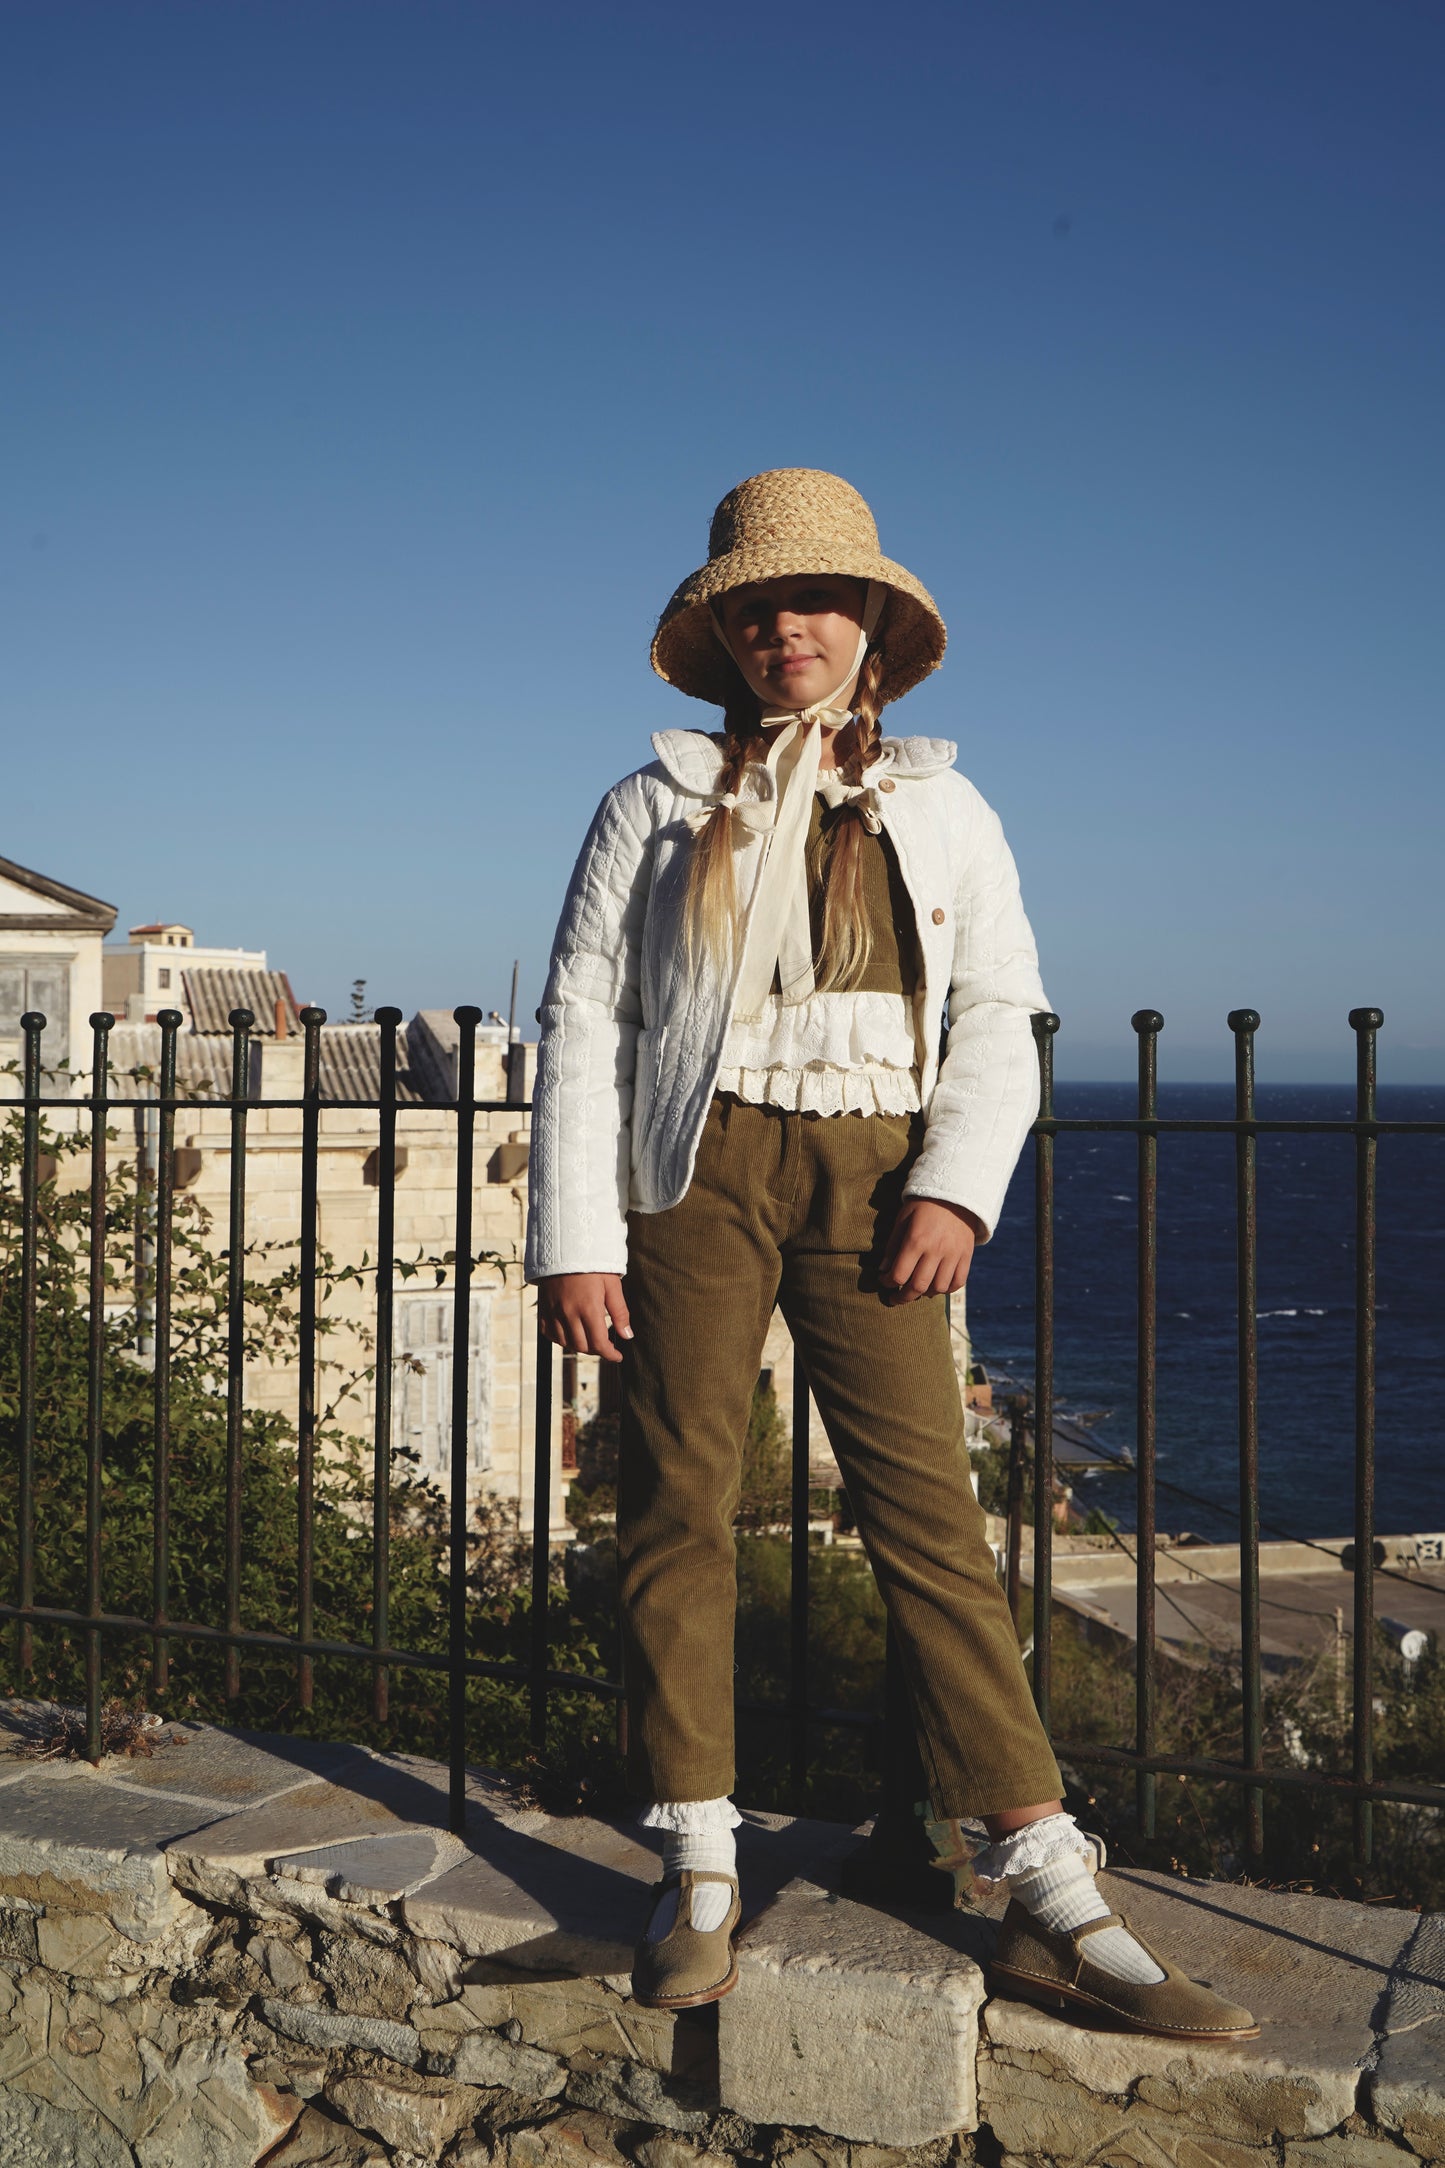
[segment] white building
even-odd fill
[[[74,1071],[85,1066],[91,1041],[90,1016],[101,1009],[103,1000],[102,944],[116,919],[115,906],[0,857],[0,1065],[23,1058],[22,1016],[31,1011],[47,1017],[41,1056],[51,1072],[69,1064]]]
[[[180,923],[157,923],[131,927],[127,944],[107,944],[103,954],[103,1003],[117,1019],[130,1023],[153,1022],[161,1009],[174,1008],[191,1021],[184,979],[188,971],[267,971],[266,952],[231,948],[197,947],[192,929]]]
[[[101,952],[116,915],[112,905],[0,859],[0,1065],[22,1055],[21,1016],[35,1010],[49,1019],[42,1044],[48,1068],[69,1063],[78,1095],[89,1087],[93,1012],[118,1018],[109,1038],[112,1096],[125,1100],[154,1098],[161,1046],[158,1010],[180,1011],[173,1178],[188,1211],[200,1206],[215,1244],[228,1240],[231,1144],[232,1010],[255,1016],[247,1075],[246,1230],[256,1274],[294,1264],[300,1224],[304,1033],[287,974],[269,968],[265,951],[198,946],[191,927],[175,922],[132,927],[128,943]],[[522,1284],[530,1083],[535,1051],[492,1022],[477,1031],[475,1097],[500,1102],[498,1112],[477,1114],[471,1203],[476,1264],[466,1360],[470,1381],[467,1457],[472,1489],[514,1504],[523,1530],[533,1521],[536,1295]],[[399,1031],[394,1256],[414,1274],[395,1274],[391,1439],[444,1487],[450,1474],[454,1302],[448,1258],[456,1225],[458,1028],[449,1011],[422,1011]],[[340,1428],[367,1438],[376,1412],[367,1335],[373,1319],[379,1210],[378,1121],[382,1031],[374,1022],[322,1026],[317,1200],[319,1245],[349,1277],[323,1289],[322,1310],[335,1321],[322,1346],[321,1405],[350,1371],[363,1374],[336,1416]],[[246,1373],[247,1402],[295,1416],[298,1381],[288,1363],[255,1362]],[[111,1162],[153,1165],[157,1118],[143,1108],[115,1112]],[[550,1529],[559,1540],[566,1534],[560,1391],[553,1415]],[[134,1315],[142,1355],[145,1320],[130,1290],[133,1259],[119,1256],[118,1314]],[[68,1190],[89,1183],[85,1152],[60,1154],[55,1178]],[[0,1083],[0,1098],[18,1098],[18,1078]]]

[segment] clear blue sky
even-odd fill
[[[946,669],[893,713],[896,727],[949,735],[1013,840],[1063,1035],[1063,1074],[1127,1074],[1137,1005],[1165,1011],[1165,1075],[1222,1074],[1231,1004],[1263,1010],[1262,1072],[1302,1078],[1350,1074],[1349,1006],[1385,1007],[1384,1075],[1409,1082],[1445,1072],[1440,958],[1445,18],[1435,0],[1018,0],[710,6],[532,0],[11,0],[0,15],[6,756],[0,852],[115,901],[122,918],[183,917],[206,941],[267,947],[300,994],[340,1011],[356,974],[377,1002],[504,1005],[514,954],[531,1018],[567,867],[601,790],[647,756],[651,729],[711,718],[649,675],[650,622],[702,550],[711,505],[738,476],[773,464],[819,464],[846,473],[874,503],[885,544],[933,588],[952,632]]]

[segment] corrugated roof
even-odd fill
[[[381,1027],[375,1024],[340,1024],[321,1027],[320,1078],[322,1099],[347,1102],[379,1100],[381,1080]],[[399,1030],[397,1053],[397,1099],[405,1103],[425,1103],[428,1098],[420,1077],[412,1069],[406,1033]]]
[[[320,1087],[323,1103],[354,1103],[380,1100],[380,1029],[379,1025],[323,1025],[320,1048]],[[154,1091],[160,1061],[161,1035],[159,1024],[118,1024],[109,1035],[113,1093],[125,1099]],[[177,1039],[177,1083],[182,1096],[194,1093],[209,1098],[230,1098],[232,1035],[181,1032]],[[397,1100],[403,1104],[438,1103],[438,1094],[426,1090],[425,1079],[413,1066],[406,1032],[398,1033]],[[262,1095],[292,1097],[266,1090],[263,1063]]]
[[[285,972],[247,968],[210,966],[183,968],[184,998],[195,1033],[231,1036],[230,1013],[237,1009],[249,1009],[255,1018],[254,1033],[258,1036],[274,1036],[277,1001],[285,1003],[291,1032],[299,1030],[298,1010]]]
[[[158,1024],[117,1024],[110,1033],[109,1044],[113,1092],[120,1097],[144,1096],[134,1088],[137,1082],[154,1092],[160,1064],[161,1034]],[[177,1038],[177,1082],[181,1095],[196,1093],[206,1097],[229,1097],[231,1085],[231,1049],[229,1040],[183,1033]]]
[[[177,1041],[177,1080],[182,1093],[198,1092],[205,1096],[230,1097],[232,1070],[230,1042],[181,1033]]]

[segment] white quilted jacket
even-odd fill
[[[625,1272],[628,1210],[663,1211],[685,1195],[717,1076],[732,1003],[731,979],[687,960],[682,909],[693,837],[685,821],[715,790],[722,760],[717,741],[701,732],[671,729],[653,737],[657,760],[617,784],[602,801],[574,869],[558,928],[544,1001],[533,1107],[526,1268],[529,1281],[564,1272]],[[1038,1103],[1038,1069],[1029,1015],[1047,1007],[1013,861],[995,813],[953,766],[956,748],[945,740],[885,738],[880,759],[868,770],[868,799],[892,841],[915,911],[924,978],[919,998],[925,1140],[906,1192],[967,1207],[990,1234]],[[737,893],[744,914],[771,834],[751,834],[736,853]],[[937,1060],[946,1004],[949,1021],[946,1054]],[[751,769],[749,789],[768,789],[763,771]]]

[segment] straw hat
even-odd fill
[[[881,554],[874,517],[862,496],[842,478],[821,470],[781,468],[741,481],[719,504],[711,521],[708,561],[680,584],[662,613],[650,652],[654,669],[684,693],[724,706],[735,681],[727,654],[715,634],[709,604],[729,590],[748,583],[810,573],[842,575],[883,583],[890,591],[882,629],[885,663],[882,698],[895,701],[940,664],[946,643],[946,629],[931,596],[909,572]]]

